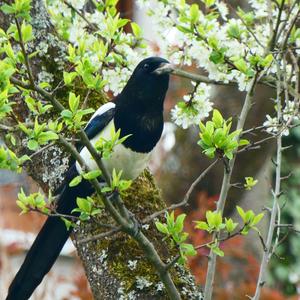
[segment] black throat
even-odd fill
[[[124,146],[134,151],[144,153],[150,152],[155,147],[161,136],[163,128],[163,102],[165,94],[162,95],[162,99],[158,99],[150,105],[145,105],[145,100],[153,101],[155,99],[145,99],[144,97],[142,102],[137,95],[130,97],[121,93],[120,95],[116,97],[116,108],[114,118],[114,122],[116,130],[121,129],[121,137],[128,135],[132,135],[123,142]]]

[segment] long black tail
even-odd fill
[[[47,273],[48,273],[58,256],[69,236],[72,231],[67,229],[64,223],[60,218],[54,217],[49,217],[46,221],[30,249],[21,267],[12,282],[9,288],[6,300],[24,300],[28,299]],[[69,182],[78,174],[74,164],[67,173],[65,181],[58,202],[57,211],[62,214],[70,214],[72,210],[76,207],[76,198],[89,196],[93,193],[93,189],[88,181],[83,181],[75,187],[69,187]]]

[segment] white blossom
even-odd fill
[[[197,88],[195,92],[191,95],[185,95],[183,98],[184,101],[181,102],[174,107],[171,112],[172,118],[177,125],[185,129],[192,125],[199,124],[200,121],[209,116],[209,113],[212,109],[213,104],[209,100],[209,93],[210,87],[204,83],[200,83]]]
[[[276,117],[272,118],[271,116],[267,114],[266,116],[267,120],[262,125],[266,127],[266,131],[270,134],[276,135],[281,129],[281,127],[278,123],[278,121]],[[282,135],[287,136],[289,135],[289,129],[287,128],[282,131]]]
[[[227,16],[229,12],[228,13],[228,9],[227,5],[223,2],[219,1],[218,0],[215,4],[217,8],[220,13],[220,14],[223,19],[224,20],[226,21],[227,20]]]

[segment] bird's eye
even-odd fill
[[[149,64],[144,64],[143,68],[146,70],[150,69],[149,68]]]

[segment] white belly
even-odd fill
[[[150,153],[141,153],[135,152],[127,148],[120,144],[115,147],[113,152],[110,158],[102,160],[110,175],[115,167],[118,172],[123,169],[122,178],[125,179],[130,179],[132,180],[139,176],[142,172],[147,166],[150,159]],[[84,147],[80,153],[88,167],[92,170],[98,169],[96,162],[92,159],[90,154],[88,150]],[[100,137],[100,136],[106,139],[106,140],[110,140],[110,135],[111,129],[114,125],[112,120],[105,128],[102,132],[95,136],[91,141],[93,146]],[[81,168],[77,161],[76,166],[78,172],[81,173]]]

